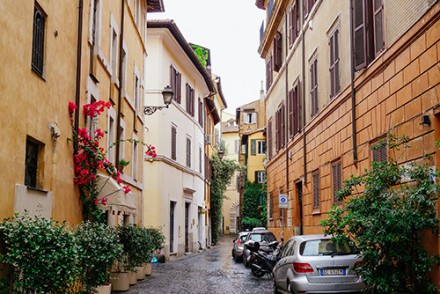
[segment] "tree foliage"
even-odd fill
[[[254,227],[263,225],[266,226],[267,222],[267,215],[266,194],[266,190],[265,185],[258,183],[254,183],[247,181],[245,187],[243,194],[243,198],[242,215],[243,218],[242,223],[243,229],[251,229]]]
[[[227,186],[230,182],[235,170],[239,169],[239,165],[234,161],[226,159],[220,159],[215,153],[211,159],[212,167],[211,190],[210,196],[211,226],[212,241],[215,245],[218,241],[220,236],[220,230],[222,215],[222,208],[224,196]]]
[[[436,288],[426,276],[437,258],[428,254],[421,244],[422,238],[431,232],[435,235],[438,233],[438,219],[436,215],[436,204],[439,190],[439,186],[433,178],[429,167],[432,165],[427,157],[425,161],[411,164],[399,165],[395,159],[388,161],[372,162],[372,169],[359,176],[353,176],[344,183],[344,187],[338,193],[338,197],[345,200],[342,206],[332,208],[327,219],[322,222],[325,233],[335,236],[336,241],[344,238],[348,238],[357,245],[363,255],[363,263],[358,269],[365,283],[376,293],[437,293]],[[387,145],[392,154],[401,148],[407,148],[406,138],[398,139],[389,134]],[[356,188],[364,188],[360,193],[356,193]],[[357,195],[348,199],[353,194]]]

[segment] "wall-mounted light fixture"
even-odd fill
[[[424,115],[423,114],[422,119],[420,123],[420,125],[425,126],[431,126],[431,121],[429,115]]]
[[[161,110],[164,108],[168,108],[173,98],[174,94],[173,90],[167,85],[163,90],[162,92],[164,104],[166,105],[162,106],[144,106],[144,114],[149,115],[150,115],[157,111],[157,110]]]

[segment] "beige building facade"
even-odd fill
[[[78,105],[78,115],[73,122],[75,128],[99,129],[108,132],[99,144],[108,150],[117,140],[135,139],[143,141],[143,113],[140,107],[143,95],[145,64],[146,18],[147,12],[163,11],[162,1],[101,1],[97,0],[81,1],[63,1],[40,0],[36,1],[5,1],[0,4],[1,10],[7,12],[1,22],[4,28],[0,43],[1,57],[3,64],[0,82],[3,96],[2,107],[9,110],[1,117],[3,138],[10,138],[2,146],[0,154],[8,168],[2,171],[4,182],[2,189],[3,200],[0,209],[0,219],[12,216],[14,212],[29,211],[31,215],[37,214],[57,220],[66,220],[70,223],[78,223],[84,218],[78,190],[73,182],[74,174],[73,155],[72,128],[68,108],[69,101]],[[132,200],[129,209],[122,208],[123,203],[109,204],[101,208],[107,212],[109,224],[128,222],[142,224],[142,213],[138,209],[142,207],[142,165],[136,160],[142,158],[143,148],[125,143],[109,150],[108,159],[117,166],[120,159],[130,160],[131,164],[121,176],[123,184],[129,186],[132,192],[127,196]],[[82,105],[98,101],[110,102],[111,107],[96,120],[92,121],[84,119]]]

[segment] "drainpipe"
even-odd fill
[[[75,99],[75,103],[78,108],[75,112],[74,121],[74,130],[77,135],[79,127],[79,112],[80,98],[81,76],[81,70],[82,48],[82,38],[83,16],[83,0],[79,0],[78,11],[78,21],[77,44],[77,61],[76,80]],[[78,143],[75,139],[73,143],[74,149],[74,154],[76,154],[78,150]]]
[[[357,163],[358,158],[357,149],[357,141],[356,134],[357,136],[356,119],[356,93],[354,83],[355,74],[354,65],[354,50],[353,29],[353,25],[350,25],[350,35],[351,57],[351,91],[352,113],[352,133],[353,155],[353,159],[355,166]],[[350,1],[350,24],[353,24],[353,3],[354,2]]]
[[[289,156],[288,143],[289,137],[288,139],[289,133],[289,119],[288,115],[289,111],[288,112],[289,102],[289,94],[288,71],[288,64],[287,60],[288,54],[287,55],[288,49],[288,33],[286,33],[285,36],[285,61],[286,65],[285,72],[285,97],[286,101],[285,114],[285,145],[286,151],[285,155],[286,165],[286,192],[289,193]],[[285,31],[288,32],[288,23],[287,21],[288,17],[287,12],[285,15]],[[285,222],[284,208],[282,208],[283,210],[283,227],[282,236],[284,239],[284,220]]]
[[[305,127],[306,117],[306,111],[305,107],[306,103],[305,98],[305,91],[306,87],[305,78],[305,30],[303,30],[302,35],[302,91],[302,103],[303,107],[302,111],[303,115],[303,170],[304,175],[303,186],[302,184],[304,190],[304,187],[307,182],[307,161],[306,157],[307,153],[306,140],[306,131]],[[300,231],[302,235],[303,229],[303,213],[302,204],[303,206],[302,197],[302,193],[300,198],[299,196],[300,216]]]
[[[120,129],[121,114],[122,94],[122,86],[123,88],[121,76],[122,78],[122,58],[124,31],[124,22],[125,4],[125,0],[121,0],[121,27],[119,50],[118,78],[120,79],[121,85],[120,83],[120,88],[118,92],[117,109],[117,123],[116,140],[119,140],[121,134]],[[116,144],[116,157],[115,164],[117,168],[119,168],[120,152],[120,144]]]

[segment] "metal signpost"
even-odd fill
[[[284,238],[284,208],[288,208],[288,195],[286,194],[279,194],[279,203],[278,205],[281,211],[282,230],[282,238]]]

